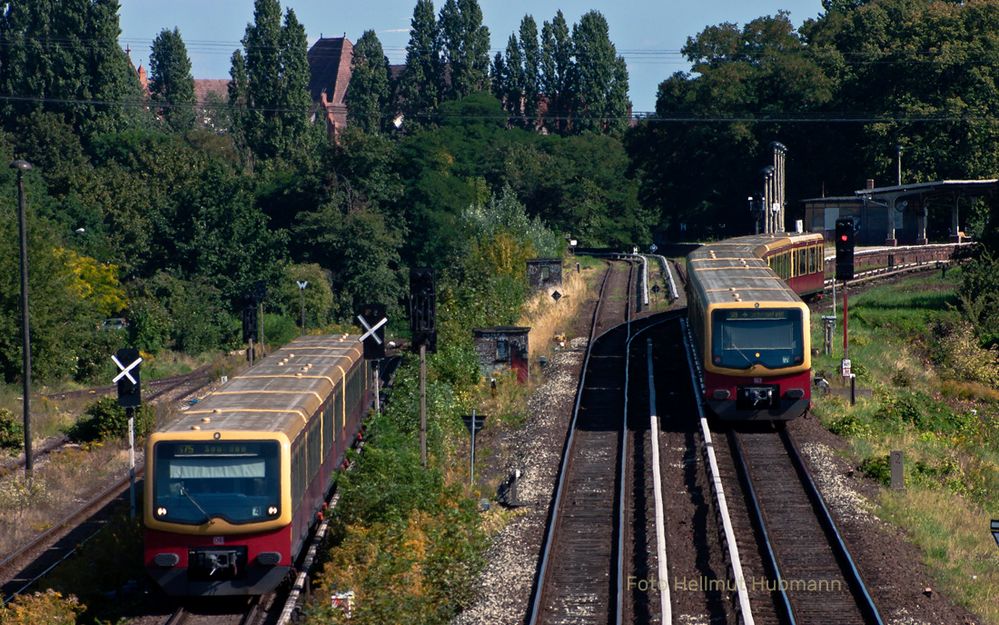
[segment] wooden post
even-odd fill
[[[890,478],[892,490],[905,490],[904,480],[903,451],[894,450],[890,452]]]
[[[420,404],[420,442],[421,462],[423,467],[427,468],[427,419],[426,396],[426,346],[425,342],[420,345],[420,365],[419,382]]]

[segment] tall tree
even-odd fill
[[[162,115],[174,129],[183,130],[193,127],[195,120],[195,98],[193,77],[191,73],[191,65],[184,42],[176,26],[173,31],[165,29],[154,39],[150,59],[150,90],[153,101],[164,105]]]
[[[314,136],[308,120],[311,100],[308,90],[309,72],[307,57],[307,42],[304,29],[291,9],[286,12],[283,27],[279,0],[255,0],[254,23],[248,25],[242,41],[246,54],[233,54],[231,74],[234,84],[230,84],[230,103],[239,107],[239,98],[245,98],[245,107],[240,107],[233,119],[248,149],[257,158],[290,157],[302,154],[306,139]]]
[[[13,0],[4,4],[0,14],[0,88],[6,94],[16,94],[20,99],[6,101],[1,108],[4,123],[12,127],[17,117],[36,111],[48,111],[63,114],[71,124],[87,133],[119,129],[138,113],[141,94],[137,78],[117,40],[120,33],[117,0]]]
[[[539,45],[537,24],[531,15],[526,15],[522,20],[520,26],[520,43],[523,60],[522,87],[524,96],[524,104],[523,109],[527,128],[533,128],[537,121],[540,87],[540,59],[541,53]]]
[[[560,9],[551,22],[545,22],[542,29],[541,74],[541,89],[547,99],[546,127],[551,131],[564,133],[567,128],[568,103],[573,99],[571,79],[572,71],[572,42],[568,25]]]
[[[438,48],[438,28],[432,0],[417,0],[411,23],[410,41],[407,45],[406,64],[399,89],[400,107],[408,123],[419,125],[428,123],[440,102],[441,66]]]
[[[242,42],[245,50],[246,92],[246,109],[243,118],[243,131],[248,147],[259,157],[265,158],[277,155],[282,136],[278,111],[281,101],[281,85],[279,80],[281,63],[281,14],[278,0],[255,0],[254,23],[248,25]],[[238,70],[234,66],[233,73]]]
[[[89,88],[85,87],[82,99],[89,93],[91,99],[96,102],[88,116],[90,123],[86,129],[93,132],[121,130],[139,115],[141,100],[140,86],[126,54],[118,44],[118,39],[121,33],[118,16],[120,7],[118,0],[93,0],[84,32],[84,38],[88,52],[86,57],[89,77]]]
[[[523,88],[524,78],[523,61],[519,44],[515,34],[511,34],[506,47],[504,64],[506,69],[506,78],[502,94],[498,96],[506,109],[511,116],[518,119],[518,124],[523,112],[523,100],[524,92]]]
[[[483,25],[483,15],[477,0],[447,0],[440,12],[440,48],[443,54],[443,61],[445,68],[442,90],[447,99],[459,99],[472,93],[488,89],[489,53],[489,32],[487,27]]]
[[[580,22],[573,27],[573,48],[575,56],[574,76],[575,80],[574,114],[573,125],[575,131],[619,132],[627,128],[627,119],[623,116],[629,105],[627,101],[627,72],[609,37],[609,27],[603,15],[595,10],[582,15]]]
[[[296,154],[301,156],[303,150],[308,150],[310,144],[308,140],[311,136],[309,116],[312,103],[309,87],[311,75],[307,56],[308,52],[308,43],[304,27],[297,19],[295,12],[289,8],[286,13],[280,39],[281,45],[280,55],[281,67],[280,83],[281,87],[280,107],[281,111],[282,150],[285,156]]]
[[[503,101],[508,78],[508,72],[504,58],[502,53],[496,51],[490,73],[491,83],[491,92],[498,100]]]
[[[249,150],[249,145],[246,133],[249,123],[249,108],[248,78],[245,58],[241,50],[236,49],[231,56],[230,80],[227,87],[228,97],[230,128],[235,144],[243,150]]]
[[[384,126],[389,102],[389,70],[388,61],[375,31],[368,29],[354,45],[350,86],[346,96],[349,123],[357,126],[367,132],[377,132]]]

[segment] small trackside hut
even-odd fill
[[[370,401],[361,343],[356,336],[301,337],[275,352],[148,437],[146,455],[146,483],[144,499],[145,533],[144,565],[151,578],[170,595],[255,595],[272,591],[289,572],[323,506],[334,477],[359,432],[362,417]]]
[[[517,381],[524,384],[529,378],[529,327],[502,326],[474,329],[474,344],[478,359],[480,371],[484,377],[490,377],[507,370],[512,370],[516,373]]]
[[[803,415],[810,405],[810,329],[809,310],[797,294],[820,292],[823,278],[822,234],[767,234],[736,238],[700,247],[687,257],[688,285],[688,316],[694,350],[703,370],[702,391],[706,405],[720,418],[728,420],[789,420]]]

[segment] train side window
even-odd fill
[[[292,481],[293,501],[297,502],[302,500],[301,499],[305,489],[305,460],[302,442],[305,442],[300,438],[293,447],[292,458]]]
[[[332,399],[329,399],[323,411],[323,431],[324,453],[329,454],[335,438],[334,432]]]
[[[321,465],[322,453],[322,441],[320,432],[321,420],[317,418],[313,420],[308,430],[308,476],[310,480],[316,473]]]

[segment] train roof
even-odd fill
[[[362,344],[356,335],[312,336],[298,338],[263,359],[243,373],[229,380],[226,384],[186,411],[175,421],[159,429],[158,433],[189,432],[193,430],[226,431],[282,432],[292,441],[310,416],[314,414],[362,356]]]
[[[823,242],[822,234],[804,233],[778,233],[744,236],[704,245],[689,254],[687,258],[688,272],[693,285],[700,290],[706,305],[739,302],[800,302],[800,298],[775,274],[764,258],[767,254],[789,247]]]

